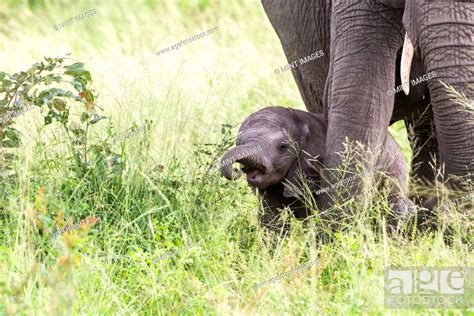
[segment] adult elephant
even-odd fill
[[[474,155],[472,116],[466,114],[465,109],[448,95],[439,81],[450,84],[469,98],[473,98],[474,64],[472,58],[474,47],[473,31],[474,9],[472,2],[438,2],[407,0],[366,0],[358,1],[336,0],[331,1],[279,0],[262,0],[263,6],[274,28],[279,36],[289,61],[305,56],[313,50],[323,49],[329,59],[318,60],[292,70],[308,110],[318,111],[322,108],[313,106],[321,99],[328,122],[326,149],[324,164],[329,168],[338,168],[342,162],[338,153],[344,151],[344,142],[347,137],[364,145],[368,152],[376,152],[386,135],[389,122],[402,118],[409,119],[431,100],[434,115],[418,127],[421,136],[431,143],[427,150],[438,152],[444,175],[464,176],[472,180],[474,173],[473,159]],[[388,93],[396,84],[396,76],[404,83],[410,77],[410,69],[417,71],[417,76],[432,72],[436,73],[436,80],[429,80],[427,86],[419,85],[410,89],[408,97],[398,94]],[[325,209],[331,205],[332,198],[326,195],[321,202]],[[432,127],[431,120],[435,123],[437,140],[428,137]],[[370,166],[375,159],[371,157],[359,157]],[[338,181],[328,173],[329,182]],[[418,62],[411,63],[413,56],[418,56]],[[324,83],[314,78],[329,78]],[[401,65],[402,71],[397,73],[397,64]],[[422,160],[429,156],[425,151]],[[424,173],[428,169],[425,162]],[[405,39],[403,54],[401,51]]]

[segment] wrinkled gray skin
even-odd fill
[[[320,171],[323,164],[324,151],[326,146],[326,123],[323,114],[315,114],[298,110],[280,107],[267,107],[252,114],[243,122],[239,130],[236,146],[223,155],[221,162],[221,174],[230,180],[236,178],[232,165],[224,162],[233,161],[240,163],[250,185],[258,190],[261,201],[264,207],[259,219],[263,226],[276,230],[287,229],[287,223],[282,223],[279,217],[281,210],[285,207],[290,207],[296,218],[304,219],[310,215],[310,209],[306,208],[298,192],[303,192],[303,183],[307,185],[313,194],[319,189],[325,187],[325,183],[320,181]],[[400,149],[388,132],[384,144],[384,149],[377,163],[377,170],[385,173],[395,180],[390,185],[392,206],[398,217],[405,217],[407,211],[413,212],[413,206],[407,197],[407,167]],[[245,153],[254,153],[246,157]],[[255,148],[262,149],[255,153]],[[304,183],[300,174],[304,175]]]
[[[380,147],[387,136],[387,128],[390,123],[403,118],[407,124],[417,123],[414,130],[417,137],[410,145],[420,153],[413,159],[415,175],[430,181],[435,180],[429,164],[431,155],[439,157],[438,163],[444,164],[443,175],[463,176],[473,180],[474,174],[474,138],[472,116],[449,96],[439,81],[449,84],[472,100],[474,92],[474,65],[472,61],[474,48],[474,4],[470,2],[397,0],[328,1],[316,0],[261,0],[265,11],[279,37],[289,63],[323,48],[325,56],[292,70],[308,111],[324,113],[328,123],[327,138],[324,160],[327,167],[336,168],[341,165],[341,158],[337,153],[343,151],[343,143],[346,137],[365,145],[368,152]],[[410,94],[406,97],[402,92],[395,95],[386,93],[400,83],[400,56],[406,32],[415,46],[415,56],[411,69],[411,79],[433,71],[438,75],[426,84],[410,87]],[[333,200],[328,194],[321,197],[322,209],[329,208]],[[420,115],[431,100],[432,107],[420,119]],[[362,161],[372,161],[372,167],[376,160],[363,157]],[[421,149],[415,148],[424,144]]]

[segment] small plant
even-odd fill
[[[13,127],[17,117],[21,114],[36,107],[40,108],[43,114],[44,125],[50,125],[55,121],[63,127],[67,134],[74,164],[75,170],[83,173],[89,164],[89,156],[97,156],[88,152],[98,150],[114,155],[109,149],[102,146],[87,146],[89,127],[107,117],[98,114],[98,108],[95,102],[97,97],[90,87],[92,80],[90,72],[84,68],[84,64],[67,57],[50,58],[45,56],[44,61],[33,64],[28,70],[10,74],[0,71],[0,174],[8,174],[8,161],[16,157],[13,153],[4,151],[5,149],[19,147],[21,143],[21,138],[18,130]],[[79,111],[80,123],[73,126],[70,122],[71,118],[70,114],[72,110]],[[79,104],[80,108],[73,108],[75,104]]]
[[[193,155],[198,161],[199,165],[205,166],[206,170],[203,177],[207,177],[211,173],[219,170],[220,164],[220,158],[229,148],[235,144],[235,137],[234,128],[236,127],[228,124],[222,124],[220,131],[220,138],[219,142],[215,143],[194,144],[195,149]]]

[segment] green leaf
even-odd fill
[[[71,130],[73,134],[77,137],[84,135],[86,134],[84,133],[86,133],[84,129],[78,128],[73,129]]]
[[[16,129],[12,128],[5,128],[3,132],[4,132],[4,139],[3,146],[7,148],[16,148],[20,146],[21,144],[21,139],[19,133]]]
[[[21,143],[20,142],[16,142],[10,139],[6,139],[8,140],[4,140],[3,145],[3,147],[8,148],[17,148],[19,147]]]
[[[6,88],[10,86],[11,84],[12,86],[12,82],[11,81],[7,79],[3,79],[2,84],[3,87]]]
[[[78,62],[75,63],[64,67],[67,69],[83,69],[84,63]]]
[[[55,77],[51,74],[50,74],[46,76],[45,75],[44,81],[46,85],[50,85],[52,82],[54,78]]]
[[[64,111],[66,108],[66,103],[65,101],[58,98],[54,98],[53,100],[53,104],[54,108],[60,112]]]
[[[1,72],[0,70],[0,80],[3,80],[5,78],[6,74],[5,72]]]
[[[91,81],[91,76],[89,71],[85,70],[83,73],[85,77],[87,80],[87,81]]]
[[[76,63],[69,65],[65,66],[66,69],[65,74],[76,76],[81,75],[84,70],[83,68],[84,64],[79,62],[76,62]]]
[[[94,102],[94,97],[91,91],[89,90],[87,90],[85,96],[85,98],[87,102],[92,103]]]
[[[83,112],[80,117],[81,122],[84,122],[88,120],[89,116],[87,113]]]
[[[84,85],[91,80],[91,76],[89,71],[83,69],[84,64],[78,62],[71,65],[65,66],[67,70],[63,73],[74,77],[74,79],[80,82]]]
[[[84,90],[84,87],[82,82],[74,80],[73,82],[75,83],[73,85],[76,90],[76,91],[81,92]]]
[[[4,153],[4,158],[7,160],[12,160],[16,158],[18,158],[16,157],[18,156],[13,153]]]
[[[0,107],[3,107],[8,104],[8,101],[5,99],[1,100],[0,101]]]

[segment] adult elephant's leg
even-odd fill
[[[466,2],[439,2],[417,1],[409,0],[407,4],[404,19],[409,37],[421,54],[427,73],[434,72],[437,77],[428,82],[431,98],[439,147],[440,161],[444,166],[443,170],[445,175],[465,176],[472,181],[474,177],[474,125],[472,125],[474,118],[473,112],[467,112],[466,108],[449,95],[440,81],[452,85],[457,91],[465,94],[472,101],[474,97],[474,62],[473,58],[474,44],[474,4]]]
[[[402,44],[402,10],[395,9],[380,3],[373,3],[369,1],[340,1],[333,1],[331,27],[331,57],[330,86],[327,100],[329,109],[326,151],[324,163],[329,169],[339,167],[342,162],[339,152],[343,152],[345,139],[360,142],[366,149],[375,152],[379,150],[385,137],[392,112],[394,100],[392,93],[395,81],[395,68],[397,51]],[[326,210],[333,202],[330,193],[321,197],[321,207]],[[359,161],[371,167],[377,157],[360,157]],[[329,172],[325,175],[331,183],[338,181],[337,176]]]
[[[323,112],[322,102],[328,71],[329,64],[330,26],[330,5],[331,1],[325,0],[262,0],[262,4],[267,15],[280,40],[289,64],[288,69],[291,69],[303,100],[309,112],[319,113]],[[313,56],[312,61],[305,57],[317,52],[318,57]],[[286,69],[276,69],[277,74]]]
[[[428,111],[421,117],[414,119],[406,119],[405,124],[408,130],[410,141],[410,145],[413,153],[412,162],[412,171],[411,173],[415,180],[426,185],[431,185],[434,183],[436,174],[435,164],[439,163],[438,145],[436,136],[436,132],[434,128],[433,115],[429,108]]]

